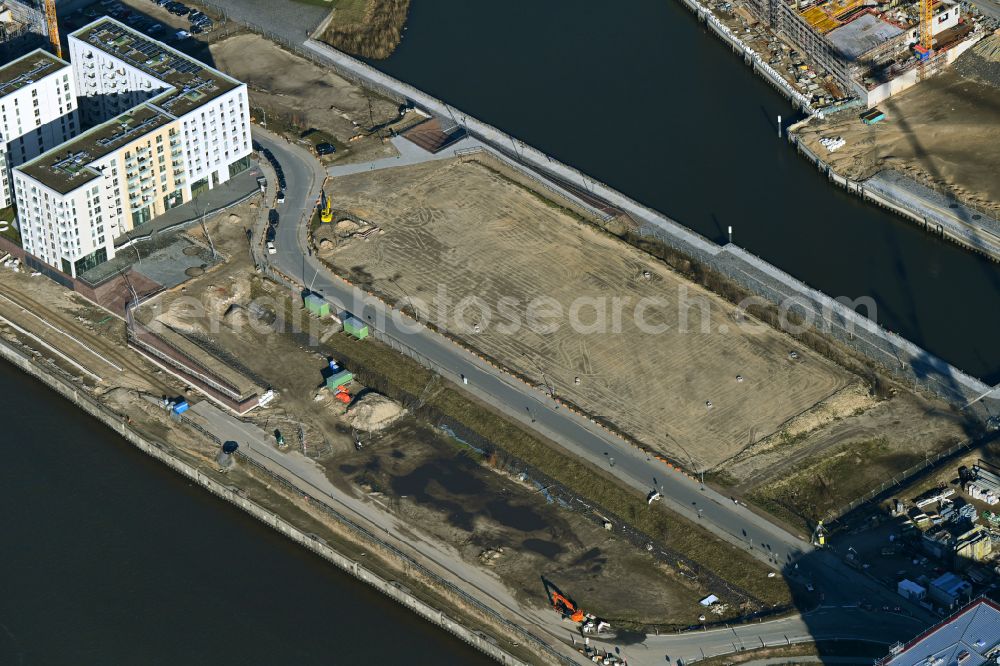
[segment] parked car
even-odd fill
[[[277,226],[279,222],[279,214],[277,210],[271,209],[268,214],[268,223],[273,226]]]
[[[276,254],[276,248],[273,242],[271,241],[266,242],[266,246],[268,254]]]
[[[159,33],[163,30],[163,26],[160,24],[153,24],[148,28],[146,32],[151,35],[154,35]]]
[[[283,204],[285,201],[285,194],[283,190],[279,190],[277,194],[276,200],[278,204]]]
[[[316,150],[319,155],[325,155],[334,154],[336,150],[335,146],[327,142],[316,144]]]
[[[193,22],[199,20],[199,18],[205,16],[202,12],[196,10],[191,12],[188,16],[189,21]]]
[[[276,228],[272,226],[268,226],[265,233],[265,240],[269,242],[274,242],[276,235]]]

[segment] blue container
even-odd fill
[[[178,415],[188,410],[190,406],[186,400],[182,400],[176,403],[175,403],[172,409],[173,413]]]

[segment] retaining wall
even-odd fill
[[[737,282],[755,294],[782,308],[818,322],[825,331],[900,378],[937,395],[962,408],[976,400],[973,410],[983,419],[1000,409],[1000,398],[982,398],[992,388],[906,340],[859,315],[847,306],[813,289],[736,245],[720,246],[656,211],[509,135],[424,92],[327,45],[310,39],[304,45],[292,44],[261,27],[232,16],[227,18],[284,45],[294,52],[374,91],[408,103],[428,114],[450,120],[515,163],[533,170],[551,182],[561,182],[628,214],[643,232]],[[696,0],[683,1],[704,14],[709,24],[721,26],[718,31],[732,44],[743,47],[742,42],[724,27]]]
[[[978,418],[985,419],[1000,408],[1000,399],[982,397],[991,387],[857,313],[848,306],[825,295],[734,244],[718,245],[664,215],[489,125],[332,47],[310,40],[305,44],[313,53],[307,56],[362,84],[377,90],[390,89],[424,112],[452,120],[469,134],[486,143],[513,162],[533,170],[552,181],[565,183],[607,203],[629,215],[638,225],[643,234],[651,236],[737,282],[752,293],[789,312],[814,322],[819,328],[905,381],[929,391],[962,408],[977,400],[971,409]]]
[[[123,418],[95,400],[86,392],[74,386],[65,379],[42,368],[23,352],[0,338],[0,358],[41,381],[88,414],[108,426],[135,447],[223,499],[240,508],[259,520],[381,592],[432,623],[448,631],[502,664],[519,665],[524,663],[495,644],[493,640],[466,627],[432,606],[415,597],[397,582],[384,579],[312,536],[308,535],[273,512],[242,496],[238,489],[220,483],[175,456],[159,444],[146,438],[128,425]],[[573,663],[553,652],[553,656],[568,663]]]

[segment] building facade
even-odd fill
[[[113,240],[248,168],[252,150],[247,86],[106,16],[70,35],[69,43],[73,73],[77,80],[81,119],[92,127],[83,134],[14,169],[15,194],[20,204],[19,219],[24,249],[55,268],[74,277],[115,256]]]
[[[79,132],[76,87],[69,64],[43,50],[38,49],[0,67],[0,159],[2,163],[0,170],[0,208],[11,206],[13,202],[12,174],[11,169],[38,156],[47,150],[64,143]]]

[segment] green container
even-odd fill
[[[322,298],[314,294],[308,294],[304,300],[305,306],[309,312],[318,317],[326,317],[330,315],[330,305]]]
[[[327,378],[326,385],[329,390],[336,391],[338,386],[349,384],[353,379],[353,374],[349,371],[343,370]]]
[[[344,320],[343,325],[344,331],[352,335],[361,341],[369,335],[369,330],[367,325],[363,322],[355,317],[352,316]]]

